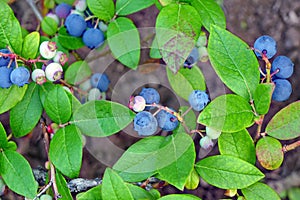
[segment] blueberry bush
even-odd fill
[[[37,31],[29,32],[21,27],[10,6],[5,0],[0,0],[0,114],[9,113],[9,124],[11,132],[7,133],[5,127],[0,122],[0,193],[4,196],[3,189],[11,191],[27,199],[150,199],[174,200],[176,199],[201,199],[191,194],[161,194],[160,189],[169,185],[180,190],[194,190],[199,187],[200,179],[217,188],[223,189],[228,199],[258,199],[275,200],[280,198],[274,189],[264,183],[266,170],[276,170],[282,165],[284,153],[299,147],[299,141],[293,141],[300,136],[300,105],[298,101],[289,104],[274,115],[270,121],[266,121],[265,117],[274,101],[286,101],[292,93],[292,86],[288,79],[293,74],[294,64],[287,56],[278,55],[276,41],[269,35],[260,36],[251,44],[247,44],[240,38],[226,30],[226,19],[221,6],[214,0],[50,0],[42,1],[44,14]],[[102,176],[90,180],[79,177],[82,166],[83,152],[87,138],[103,138],[119,133],[125,135],[126,131],[139,139],[129,146],[113,165],[107,167]],[[27,137],[37,128],[49,161],[45,163],[42,181],[25,157],[18,152],[18,147],[14,139]],[[136,86],[135,79],[116,80],[104,71],[93,69],[81,49],[102,55],[108,52],[130,73],[139,73],[144,84]],[[167,95],[157,87],[149,85],[147,75],[159,68],[163,69],[161,74],[182,104],[177,108],[164,103]],[[211,96],[199,63],[208,61],[229,92],[217,96]],[[159,11],[153,28],[147,30],[137,27],[129,15],[143,10],[154,5]],[[141,58],[144,40],[150,41],[148,62],[142,63]],[[130,82],[134,88],[129,91],[122,87]],[[214,148],[218,148],[219,155],[208,154]],[[114,100],[113,95],[120,95],[122,100]],[[287,145],[282,145],[282,141],[287,141]],[[141,37],[146,32],[147,38]]]

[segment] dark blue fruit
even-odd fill
[[[137,113],[134,119],[134,130],[138,132],[138,135],[143,136],[147,136],[151,135],[155,133],[157,129],[158,123],[156,119],[150,112],[146,111],[142,111],[142,112]]]
[[[13,69],[12,68],[11,66],[10,68],[4,67],[0,67],[0,87],[3,88],[9,88],[12,84],[11,80],[10,79],[10,75]]]
[[[170,113],[164,110],[160,110],[156,116],[157,122],[158,122],[158,126],[163,130],[168,131],[172,131],[178,126],[179,122],[177,118],[177,117]]]
[[[142,96],[145,100],[147,105],[151,104],[156,103],[157,105],[160,101],[160,95],[156,89],[152,88],[142,88],[142,90],[139,94],[139,96]],[[147,106],[146,109],[148,110],[153,108],[155,107],[151,107]]]
[[[86,29],[87,25],[84,19],[81,15],[75,14],[71,14],[66,18],[65,25],[67,30],[69,34],[76,37],[80,37]]]
[[[3,56],[1,57],[0,58],[0,67],[4,66],[8,66],[9,63],[11,59],[8,57]],[[9,54],[12,53],[7,49],[0,49],[1,54],[2,53]],[[15,67],[13,66],[15,66],[15,62],[12,62],[11,66]]]
[[[184,63],[184,67],[189,67],[195,64],[199,59],[199,55],[198,48],[194,47]]]
[[[28,69],[24,67],[20,67],[16,68],[12,71],[10,75],[10,79],[12,83],[19,86],[23,86],[23,85],[27,84],[30,77],[30,73]]]
[[[273,81],[275,85],[274,93],[273,91],[272,99],[276,101],[283,101],[287,100],[290,96],[292,92],[292,88],[291,84],[288,80],[284,79],[276,79]]]
[[[207,95],[205,91],[198,90],[194,90],[190,95],[189,98],[189,102],[191,106],[195,111],[199,111],[203,110],[206,105],[207,105],[210,100],[209,101],[209,96]]]
[[[103,73],[96,73],[94,74],[93,74],[90,80],[91,80],[91,84],[93,88],[97,88],[102,92],[106,92],[108,89],[108,87],[110,83],[110,81],[107,75]]]
[[[278,56],[273,60],[272,64],[271,73],[274,73],[278,68],[279,72],[274,75],[279,78],[288,78],[293,74],[294,68],[294,64],[291,60],[291,59],[285,56]]]
[[[104,40],[104,35],[101,30],[92,28],[85,31],[82,38],[84,44],[91,49],[99,47],[103,42]]]
[[[55,12],[58,17],[61,18],[65,19],[70,13],[72,8],[72,6],[68,4],[64,3],[60,3],[62,4],[57,5],[55,9]]]
[[[255,43],[254,44],[254,49],[259,51],[260,52],[254,51],[256,55],[258,58],[262,58],[261,53],[266,54],[267,58],[269,59],[273,57],[276,53],[277,51],[277,47],[276,42],[272,37],[267,35],[263,35],[256,39]]]

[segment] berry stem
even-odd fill
[[[258,126],[257,127],[256,133],[255,137],[254,142],[258,142],[256,141],[260,138],[261,134],[262,126],[264,119],[264,115],[261,115],[258,120],[255,121]]]
[[[285,153],[289,151],[293,150],[298,147],[300,146],[300,140],[297,141],[291,144],[287,145],[285,145],[282,149],[284,153]]]
[[[79,93],[83,95],[88,95],[88,93],[86,91],[82,90],[79,88],[75,86],[73,86],[66,82],[66,81],[62,79],[58,80],[64,85],[68,87],[68,88],[72,88],[73,89]]]

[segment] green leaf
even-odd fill
[[[98,200],[102,200],[101,193],[102,186],[100,185],[97,186],[92,188],[85,192],[81,193],[80,192],[77,196],[76,194],[76,199],[79,200],[91,200],[89,199]]]
[[[56,85],[51,82],[45,82],[44,84],[40,85],[39,90],[39,94],[41,102],[44,108],[44,103],[47,96],[50,90],[52,90],[55,86]]]
[[[37,193],[38,185],[34,178],[31,168],[29,164],[25,158],[18,153],[14,151],[8,150],[4,151],[0,151],[0,174],[3,179],[8,187],[13,191],[20,195],[24,196],[28,198],[33,198],[35,197]]]
[[[24,97],[16,106],[11,109],[10,114],[10,124],[12,131],[13,135],[16,137],[21,137],[26,135],[32,131],[38,122],[42,114],[43,109],[39,96],[39,90],[38,85],[32,82],[33,83],[30,83]]]
[[[105,171],[103,178],[102,187],[102,199],[105,200],[127,200],[134,199],[129,189],[125,183],[119,175],[111,169],[109,168],[108,167]]]
[[[201,28],[201,20],[199,15],[195,8],[189,5],[185,4],[169,4],[161,10],[156,20],[156,36],[159,48],[163,59],[166,63],[173,73],[176,73],[183,64],[186,59],[194,46],[199,36]]]
[[[225,15],[221,7],[217,4],[215,0],[191,0],[191,4],[198,12],[200,16],[201,22],[205,28],[209,31],[211,25],[216,25],[220,27],[225,29],[226,27],[226,22]]]
[[[81,166],[82,158],[82,138],[80,130],[76,126],[72,125],[69,125],[60,129],[55,133],[53,138],[50,144],[49,154],[51,161],[55,166],[59,170],[65,175],[71,178],[78,177]]]
[[[300,136],[300,122],[299,124],[300,116],[300,101],[297,101],[290,104],[276,113],[274,117],[271,119],[266,128],[266,130],[267,134],[278,139],[283,140],[287,140],[296,138]]]
[[[76,1],[74,0],[55,0],[55,1],[57,4],[66,3],[70,5],[74,5],[72,4]]]
[[[252,109],[249,103],[243,98],[237,95],[231,94],[219,96],[210,103],[200,114],[198,118],[198,123],[200,123],[211,128],[225,132],[236,132],[241,130],[252,125],[253,121],[254,113],[253,115]]]
[[[151,200],[155,200],[158,198],[155,195],[144,189],[138,186],[131,184],[128,183],[126,184],[132,195],[134,199],[138,199],[142,200],[140,199]]]
[[[256,111],[258,114],[263,115],[268,113],[270,107],[272,94],[274,86],[274,84],[268,83],[270,84],[265,83],[263,84],[259,84],[254,94],[254,103]]]
[[[61,196],[60,200],[73,200],[72,196],[69,189],[68,189],[66,180],[65,179],[60,172],[56,170],[55,176],[56,180],[56,184],[58,189],[58,191]]]
[[[130,68],[135,69],[136,69],[140,59],[140,38],[139,33],[136,27],[130,19],[123,17],[118,17],[117,19],[113,21],[108,25],[107,36],[108,44],[115,58],[123,64]]]
[[[195,151],[192,139],[186,133],[179,133],[166,137],[156,136],[144,138],[133,145],[126,151],[113,167],[125,181],[134,182],[143,180],[156,173],[158,173],[160,178],[161,179],[166,181],[178,188],[182,190],[188,177],[193,168],[193,164],[195,159]]]
[[[200,180],[200,178],[198,174],[194,168],[193,169],[190,174],[185,184],[185,188],[189,190],[193,190],[197,188],[199,184]]]
[[[116,3],[116,14],[122,16],[131,14],[146,8],[149,7],[154,4],[154,0],[146,0],[142,1],[138,0],[117,0]]]
[[[8,142],[5,148],[3,149],[8,150],[16,151],[17,149],[17,144],[13,141],[8,141]]]
[[[68,122],[71,116],[72,112],[71,104],[68,96],[67,95],[65,90],[59,85],[55,85],[48,93],[45,100],[44,104],[44,108],[47,114],[53,122],[60,124]]]
[[[27,35],[24,39],[23,43],[22,54],[21,54],[23,58],[30,59],[30,58],[32,59],[36,58],[37,52],[38,54],[39,48],[40,36],[38,32],[31,32],[31,33]]]
[[[294,187],[289,189],[288,188],[287,194],[288,192],[288,199],[291,200],[298,200],[298,199],[300,195],[300,188],[296,187]]]
[[[164,6],[174,3],[189,3],[192,1],[190,0],[158,0],[162,6]]]
[[[239,38],[231,33],[217,26],[213,25],[210,31],[210,35],[208,43],[208,50],[209,56],[211,63],[217,74],[227,87],[237,94],[249,100],[253,100],[253,95],[257,87],[259,82],[260,76],[258,68],[259,65],[257,59],[252,50],[250,50],[247,44]]]
[[[196,120],[196,116],[194,112],[190,111],[183,117],[183,118],[185,125],[191,130],[195,130],[197,125]],[[185,133],[186,131],[184,126],[181,122],[178,127],[172,132],[175,133]],[[179,112],[183,114],[184,113],[190,108],[187,106],[183,106],[179,108]]]
[[[159,136],[151,136],[142,139],[130,146],[114,165],[113,168],[114,170],[118,171],[119,174],[125,181],[132,182],[142,181],[155,174],[159,164],[161,164],[157,162],[157,158],[160,153],[160,147],[166,138]]]
[[[85,80],[89,79],[89,78],[92,74],[91,68],[90,67],[86,61],[78,61],[73,63],[66,69],[64,76],[65,77],[65,81],[69,83],[69,84],[76,85],[84,81]]]
[[[45,17],[44,17],[41,23],[41,27],[43,32],[50,36],[51,36],[55,35],[58,29],[58,25],[56,21],[52,18],[47,16]]]
[[[118,103],[103,100],[99,101],[90,101],[86,103],[76,110],[73,115],[74,121],[70,122],[78,126],[83,133],[89,136],[99,137],[103,137],[111,135],[116,133],[124,128],[132,121],[135,116],[133,112],[126,107]]]
[[[66,92],[66,93],[69,98],[71,104],[72,110],[72,112],[75,112],[78,108],[82,106],[82,105],[78,99],[79,98],[77,98],[71,93],[67,91]]]
[[[217,187],[224,189],[239,189],[247,187],[264,178],[264,174],[251,164],[245,161],[235,157],[227,155],[218,155],[216,156],[211,156],[201,160],[196,164],[196,169],[200,176],[208,183]]]
[[[92,188],[85,192],[81,193],[80,192],[77,196],[76,194],[76,199],[79,200],[89,200],[93,199],[94,200],[102,200],[101,194],[102,186],[100,185],[97,186]]]
[[[5,48],[8,46],[12,49],[14,53],[20,54],[22,49],[22,43],[23,43],[21,27],[19,22],[14,15],[14,14],[11,8],[5,2],[1,1],[0,2],[0,31],[0,49]]]
[[[246,161],[254,165],[256,161],[256,159],[255,148],[254,143],[249,133],[246,129],[245,129],[238,132],[228,133],[222,133],[218,139],[218,144],[219,150],[221,155],[231,155]]]
[[[162,162],[167,160],[172,163],[167,166],[162,168],[158,168],[159,177],[179,189],[183,190],[186,182],[190,174],[194,168],[194,164],[196,156],[194,144],[190,136],[184,133],[180,133],[171,136],[170,135],[171,139],[170,143],[166,143],[169,144],[161,148],[160,154],[164,154],[168,156],[158,155],[166,159],[160,161]],[[166,152],[164,148],[166,148]]]
[[[195,196],[188,194],[170,194],[172,195],[167,195],[160,198],[157,200],[201,200],[201,199]]]
[[[64,28],[60,28],[58,34],[58,38],[59,44],[60,44],[65,48],[71,50],[76,50],[84,46],[84,44],[81,37],[75,37],[68,34],[66,28],[62,27]]]
[[[113,0],[87,0],[87,4],[92,13],[96,16],[102,20],[106,22],[110,21],[113,17],[115,13],[115,9]]]
[[[243,194],[247,200],[280,200],[280,198],[276,192],[270,187],[267,185],[263,183],[258,182],[248,187],[241,190]]]
[[[156,37],[155,36],[152,42],[150,50],[150,54],[149,54],[151,58],[155,58],[158,59],[162,58],[158,45]]]
[[[6,132],[1,122],[0,123],[0,149],[3,148],[5,148],[7,146],[8,142]]]
[[[283,156],[282,146],[280,142],[276,139],[271,137],[266,136],[268,137],[264,137],[259,140],[256,145],[256,152],[257,158],[260,164],[265,168],[269,170],[273,170],[279,168],[283,161],[284,155]]]
[[[20,101],[21,101],[24,96],[27,89],[28,85],[24,85],[23,87],[19,87],[16,85],[12,85],[11,87],[7,89],[5,88],[0,88],[0,114],[1,114],[9,110],[13,107]],[[7,100],[8,98],[9,100],[9,101]]]
[[[186,68],[180,68],[178,72],[176,74],[172,73],[170,69],[168,67],[167,70],[167,76],[170,84],[172,88],[176,93],[178,95],[184,99],[188,101],[189,96],[193,91],[194,90],[200,90],[205,91],[206,89],[205,79],[204,76],[199,68],[195,66],[190,69]]]
[[[44,2],[44,6],[49,9],[51,9],[55,7],[55,0],[45,0]]]

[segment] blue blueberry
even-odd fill
[[[156,89],[152,88],[142,88],[141,93],[140,91],[139,96],[141,96],[145,99],[146,103],[147,104],[151,104],[156,103],[157,105],[160,101],[160,95]],[[155,107],[152,107],[146,106],[146,110],[152,109]]]
[[[0,67],[5,66],[5,67],[8,66],[9,62],[10,62],[10,58],[9,57],[5,57],[3,56],[1,57],[0,58]],[[2,53],[9,54],[12,53],[7,49],[0,49],[1,54]],[[15,66],[15,62],[12,62],[11,66],[13,67]]]
[[[0,87],[3,88],[9,88],[12,84],[11,80],[10,79],[10,75],[13,69],[12,68],[11,66],[10,68],[4,67],[0,67]]]
[[[96,73],[94,74],[93,74],[90,80],[91,80],[91,84],[93,88],[97,88],[102,92],[106,92],[108,89],[108,87],[110,83],[110,81],[107,75],[103,73]]]
[[[24,67],[20,67],[16,68],[12,71],[10,75],[10,79],[12,83],[19,86],[23,86],[23,85],[27,84],[30,77],[30,73],[28,69]]]
[[[170,113],[164,110],[162,110],[157,113],[156,117],[158,124],[159,127],[163,130],[168,131],[172,131],[178,126],[179,122],[177,118],[177,117]]]
[[[64,3],[60,3],[62,4],[57,5],[55,9],[55,12],[58,17],[61,18],[65,19],[70,13],[72,8],[72,6],[68,4]]]
[[[75,14],[71,14],[66,18],[65,25],[67,30],[69,34],[76,37],[80,37],[83,33],[87,27],[87,25],[84,19],[81,15]]]
[[[184,63],[184,67],[189,67],[195,64],[199,59],[199,55],[198,48],[194,47],[191,52],[187,58]]]
[[[189,96],[189,102],[191,106],[195,111],[199,111],[203,110],[210,100],[209,101],[209,97],[205,91],[198,90],[194,90]]]
[[[273,57],[276,54],[277,50],[277,46],[276,42],[272,37],[267,35],[263,35],[256,39],[256,41],[254,43],[254,47],[255,49],[260,51],[261,52],[254,51],[256,55],[258,58],[262,58],[261,54],[259,53],[263,53],[266,54],[267,58],[269,59]]]
[[[276,79],[273,81],[275,85],[275,88],[273,92],[272,99],[276,101],[283,101],[287,100],[290,96],[292,92],[292,88],[291,84],[288,80],[284,79]]]
[[[294,64],[291,60],[291,59],[285,56],[278,56],[273,60],[272,64],[271,73],[275,72],[278,68],[279,70],[279,71],[275,76],[279,78],[289,78],[293,73],[294,68]]]
[[[158,124],[157,120],[150,112],[146,111],[142,111],[142,112],[137,113],[134,119],[134,130],[138,132],[138,135],[143,136],[148,136],[153,134],[156,132]]]
[[[93,29],[88,29],[88,30],[84,32],[82,39],[84,44],[91,49],[96,48],[97,48],[103,43],[104,39],[104,35],[101,30],[92,28]]]

